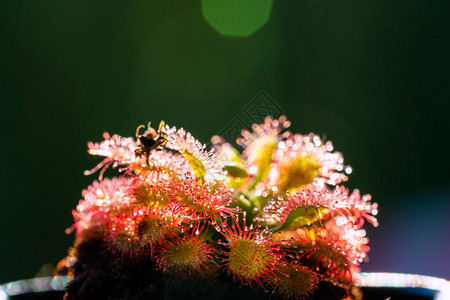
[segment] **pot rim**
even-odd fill
[[[434,300],[441,300],[450,299],[450,281],[437,277],[414,274],[379,272],[361,272],[355,284],[360,287],[381,288],[420,288],[437,291]],[[43,277],[14,281],[0,285],[0,300],[7,300],[11,296],[19,295],[29,293],[40,292],[63,291],[65,287],[72,278],[67,276],[57,276],[53,277]]]

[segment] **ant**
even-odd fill
[[[139,133],[140,129],[146,126],[142,125],[138,126],[136,130],[136,136],[141,143],[135,151],[135,155],[140,157],[145,154],[147,166],[149,163],[149,156],[151,151],[158,148],[158,147],[163,146],[167,143],[167,136],[162,130],[165,124],[162,120],[159,125],[158,132],[150,126],[152,122],[148,122],[147,129],[141,136]]]

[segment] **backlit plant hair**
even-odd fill
[[[101,143],[88,142],[88,153],[104,158],[96,167],[84,174],[89,175],[98,172],[99,176],[82,194],[83,198],[73,212],[74,223],[66,233],[76,232],[74,246],[68,251],[69,255],[59,263],[56,272],[74,277],[67,289],[65,299],[85,299],[87,291],[104,299],[117,298],[133,299],[143,297],[154,299],[179,298],[193,298],[214,299],[228,294],[232,297],[250,297],[268,295],[284,299],[319,299],[323,288],[341,298],[346,295],[351,298],[361,262],[366,261],[369,248],[364,226],[365,220],[377,227],[376,215],[379,209],[368,194],[362,196],[358,190],[351,192],[342,185],[352,171],[351,167],[344,164],[343,155],[335,151],[331,142],[322,140],[317,134],[300,135],[286,131],[290,123],[284,116],[277,119],[267,117],[263,124],[254,124],[251,131],[245,129],[237,142],[243,149],[241,153],[223,138],[216,136],[212,138],[213,149],[209,149],[183,128],[170,127],[162,121],[156,131],[149,123],[142,134],[143,125],[137,127],[135,138],[104,133]],[[103,178],[105,171],[110,167],[119,171],[117,177]]]

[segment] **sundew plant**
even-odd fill
[[[267,117],[263,124],[254,124],[251,131],[243,130],[238,142],[242,152],[220,137],[212,137],[213,149],[208,149],[183,128],[170,127],[162,122],[157,131],[148,124],[145,132],[141,134],[142,125],[137,128],[136,138],[105,134],[101,143],[88,143],[88,153],[105,158],[86,175],[99,172],[99,178],[82,193],[83,197],[73,212],[75,223],[66,232],[75,232],[75,242],[68,255],[57,267],[57,273],[74,277],[65,294],[66,299],[112,298],[149,299],[227,299],[227,293],[250,293],[266,295],[272,299],[299,299],[320,298],[324,290],[339,291],[334,298],[355,297],[354,284],[359,274],[359,264],[367,260],[368,242],[363,226],[366,220],[376,226],[377,204],[371,202],[371,195],[361,195],[358,190],[350,191],[342,185],[351,173],[351,167],[345,165],[342,155],[334,150],[332,143],[314,134],[301,135],[286,131],[290,124],[284,116],[278,119]],[[116,168],[119,176],[112,178],[103,178],[106,168]]]

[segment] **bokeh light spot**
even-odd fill
[[[240,0],[228,0],[224,1],[220,0],[202,0],[202,9],[203,15],[207,22],[222,35],[231,36],[238,36],[243,37],[251,35],[264,25],[268,21],[272,5],[272,0],[248,0],[244,1]]]

